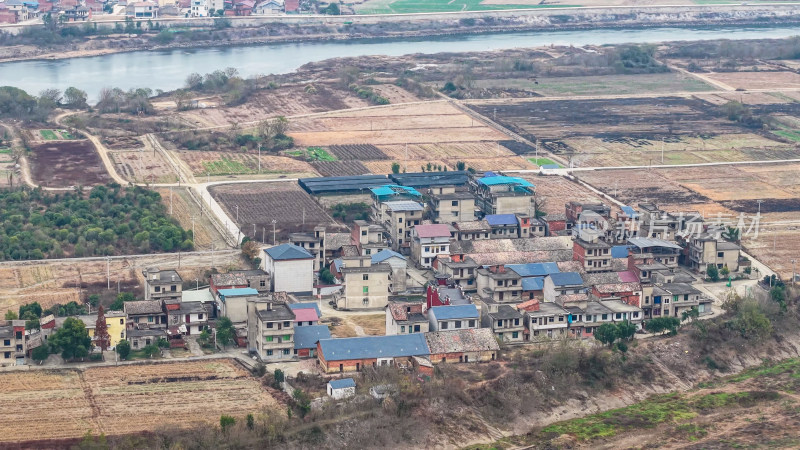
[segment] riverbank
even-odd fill
[[[92,22],[90,26],[80,23],[63,25],[70,27],[80,27],[86,35],[46,45],[27,34],[9,36],[20,32],[27,27],[0,27],[6,34],[0,47],[0,63],[27,60],[58,60],[139,51],[156,51],[309,42],[425,39],[430,37],[469,36],[501,33],[540,32],[547,33],[603,29],[608,30],[662,28],[788,26],[800,24],[800,10],[792,4],[768,5],[710,5],[698,7],[657,7],[557,8],[545,10],[523,10],[453,13],[360,16],[328,16],[234,17],[221,22],[206,18],[188,19],[160,19],[156,21],[138,21],[132,33],[109,32],[119,25],[118,21]]]

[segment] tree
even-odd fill
[[[694,322],[698,317],[699,319],[699,310],[697,307],[693,307],[689,310],[683,311],[681,317],[682,321],[687,321]]]
[[[670,317],[662,317],[658,318],[654,318],[647,321],[645,327],[647,331],[654,334],[658,333],[662,333],[668,331],[672,334],[677,333],[677,329],[680,325],[680,321],[678,318]]]
[[[40,92],[39,96],[38,101],[39,106],[48,109],[53,109],[59,106],[62,98],[62,95],[60,90],[53,88],[49,88]]]
[[[43,311],[41,306],[38,302],[34,302],[29,304],[23,305],[19,307],[19,316],[21,319],[34,318],[40,318]]]
[[[86,92],[74,87],[68,87],[64,92],[65,106],[76,109],[82,109],[87,107],[87,99],[88,97]]]
[[[216,337],[217,343],[223,347],[223,348],[227,345],[234,339],[235,335],[235,331],[231,320],[227,317],[221,317],[217,322],[217,326]]]
[[[220,420],[220,427],[224,433],[226,431],[235,424],[235,418],[231,416],[225,415],[221,415]]]
[[[84,323],[80,320],[72,317],[68,317],[63,324],[62,327],[52,334],[48,341],[56,350],[61,352],[61,356],[66,360],[77,358],[82,358],[88,355],[91,344],[91,339],[86,328]]]
[[[335,278],[328,268],[323,268],[320,272],[320,281],[327,285],[331,285],[335,283]]]
[[[102,305],[98,309],[98,314],[95,327],[95,331],[94,335],[95,339],[95,345],[101,349],[101,353],[107,350],[110,344],[110,337],[104,313],[104,309]]]
[[[707,275],[709,279],[713,282],[715,282],[719,281],[719,271],[715,264],[709,264],[707,267]]]
[[[41,345],[33,349],[32,353],[32,357],[35,361],[40,362],[45,360],[49,357],[50,353],[47,345]]]
[[[456,170],[460,171],[464,171],[466,169],[466,165],[464,161],[457,161],[456,166]]]
[[[133,293],[123,292],[118,294],[115,300],[109,307],[110,310],[118,311],[123,309],[125,302],[135,301],[135,297]]]
[[[729,267],[725,266],[723,268],[719,270],[719,275],[723,277],[727,277],[730,273]]]
[[[340,15],[340,9],[338,4],[336,3],[330,3],[328,7],[323,10],[325,14],[330,15]]]
[[[131,351],[131,346],[129,341],[125,340],[121,340],[116,347],[116,351],[119,355],[122,360],[126,360],[129,356]]]
[[[614,324],[606,323],[599,326],[594,332],[594,338],[603,344],[611,346],[615,340],[619,337],[617,328]]]
[[[254,417],[253,414],[247,414],[246,419],[247,428],[252,431],[253,430],[255,425],[254,421]]]
[[[30,331],[31,330],[41,330],[40,321],[37,317],[32,319],[28,319],[25,324],[25,329]]]
[[[620,322],[616,324],[617,330],[617,334],[619,339],[629,340],[632,339],[635,334],[636,330],[636,325],[628,321],[623,321],[625,322]]]
[[[202,331],[198,337],[198,341],[200,342],[201,346],[205,347],[208,346],[211,337],[210,334],[207,329]]]
[[[17,320],[18,318],[18,316],[16,312],[9,310],[5,312],[5,320],[9,321],[12,320]]]
[[[391,165],[391,170],[393,174],[398,174],[400,173],[400,169],[401,167],[399,163],[395,162],[394,161]]]
[[[769,292],[771,299],[776,302],[781,303],[785,302],[786,298],[785,288],[782,286],[778,286],[776,285],[771,288]]]
[[[727,240],[734,243],[739,241],[740,237],[740,229],[735,227],[727,226],[725,231],[722,233],[722,237]]]
[[[242,244],[241,248],[242,250],[242,254],[246,259],[252,263],[256,259],[257,259],[260,252],[261,248],[254,240],[248,240]]]
[[[99,303],[101,297],[97,294],[90,294],[87,300],[92,307],[97,307]]]

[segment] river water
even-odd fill
[[[194,72],[203,74],[228,67],[236,67],[245,78],[257,74],[288,73],[307,63],[331,58],[376,55],[394,56],[417,53],[462,52],[483,51],[551,45],[595,45],[629,43],[649,43],[667,41],[691,41],[717,39],[748,39],[779,38],[800,35],[800,27],[718,27],[709,29],[695,28],[603,29],[591,30],[501,33],[392,40],[357,40],[267,44],[240,46],[129,52],[99,56],[58,60],[35,60],[0,63],[0,85],[15,86],[35,95],[45,88],[55,87],[63,90],[72,85],[88,92],[91,101],[95,101],[102,87],[118,87],[124,89],[146,87],[153,89],[172,90],[183,86],[187,75]]]

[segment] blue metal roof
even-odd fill
[[[397,257],[407,261],[407,258],[400,254],[389,249],[384,249],[379,252],[371,256],[371,262],[374,264],[382,262],[392,257]]]
[[[554,262],[548,262],[544,263],[511,264],[509,264],[504,267],[512,270],[522,277],[539,276],[545,276],[554,273],[560,272],[558,265]]]
[[[263,250],[274,260],[312,259],[313,255],[303,248],[293,244],[286,243]]]
[[[525,187],[534,187],[534,185],[524,179],[517,177],[511,177],[498,175],[496,176],[485,176],[477,180],[480,183],[489,186],[505,184],[517,185]]]
[[[370,191],[375,195],[379,197],[391,196],[396,195],[410,195],[416,197],[421,197],[421,195],[416,189],[409,187],[397,185],[391,185],[387,184],[382,186],[376,187],[371,188]]]
[[[344,264],[342,259],[340,258],[336,258],[338,259],[333,260],[333,265],[337,272],[341,272],[341,271],[343,264]]]
[[[300,303],[288,304],[289,308],[293,310],[311,308],[315,309],[318,317],[322,317],[322,315],[319,307],[317,303],[311,302],[306,302],[304,303]]]
[[[558,164],[545,164],[538,166],[542,169],[558,169],[562,167]]]
[[[522,279],[521,287],[523,291],[539,291],[543,290],[544,284],[544,277],[528,277]]]
[[[629,246],[621,245],[619,246],[613,246],[611,249],[611,254],[612,258],[627,258],[628,254]]]
[[[217,291],[221,297],[228,297],[252,295],[258,295],[258,290],[251,288],[233,288],[229,289],[220,289]]]
[[[622,206],[620,209],[624,212],[627,217],[635,219],[635,218],[639,217],[639,214],[632,207],[628,206]]]
[[[582,285],[583,281],[579,273],[575,272],[564,272],[562,273],[554,273],[549,275],[555,286],[561,286]]]
[[[332,361],[353,359],[386,358],[428,355],[429,351],[423,332],[402,335],[372,336],[349,338],[328,339],[320,340],[319,342],[323,358],[327,361]]]
[[[327,325],[312,325],[310,326],[298,326],[294,327],[294,349],[307,349],[316,348],[316,343],[323,339],[331,339],[331,334]]]
[[[351,378],[343,378],[345,379],[331,380],[330,379],[329,383],[332,389],[341,389],[346,388],[355,387],[356,385],[355,381]]]
[[[479,317],[478,310],[474,304],[469,304],[465,305],[437,306],[430,308],[429,313],[434,315],[437,320],[470,319]]]
[[[485,219],[490,226],[509,225],[518,225],[518,220],[515,214],[495,214],[493,215],[486,215]]]

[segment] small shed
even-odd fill
[[[351,397],[355,395],[355,389],[356,385],[354,380],[351,378],[342,378],[344,379],[330,380],[327,385],[327,392],[329,396],[336,400]]]

